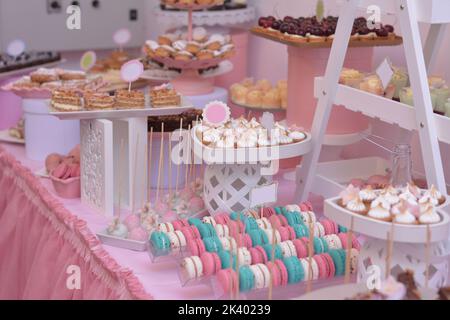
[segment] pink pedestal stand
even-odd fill
[[[202,95],[212,93],[214,90],[214,78],[204,78],[199,75],[198,70],[190,69],[185,69],[187,70],[182,70],[181,75],[171,81],[174,88],[179,92],[185,95],[189,96]]]
[[[14,94],[10,92],[0,90],[0,130],[5,130],[10,128],[17,124],[23,114],[22,109],[21,98]],[[8,78],[8,79],[0,81],[0,87],[12,81],[17,80],[14,78]]]
[[[289,62],[288,73],[288,99],[287,120],[289,124],[296,124],[308,130],[311,128],[317,101],[314,96],[314,79],[315,77],[324,75],[330,52],[330,48],[304,48],[288,47]],[[368,118],[359,113],[352,112],[341,107],[333,108],[327,132],[329,134],[345,134],[361,132],[368,128]],[[367,48],[349,48],[345,63],[345,66],[368,72],[372,67],[373,48],[369,47]]]

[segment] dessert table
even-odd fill
[[[62,199],[56,195],[50,180],[38,177],[33,173],[44,167],[42,162],[26,159],[24,146],[0,143],[0,250],[0,299],[174,299],[215,299],[214,293],[211,287],[205,284],[182,288],[177,273],[176,262],[163,262],[152,264],[146,252],[138,252],[102,245],[95,235],[98,231],[103,230],[111,220],[81,203],[80,199],[72,200]],[[72,274],[69,266],[76,266],[80,268],[81,285],[79,290],[68,289],[67,282]],[[293,187],[292,182],[282,181],[279,192],[284,197],[279,200],[280,205],[292,197]]]

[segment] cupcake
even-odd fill
[[[260,105],[264,108],[279,107],[281,106],[281,98],[278,90],[276,89],[271,89],[267,91],[266,91],[262,99],[262,105]]]
[[[253,90],[249,92],[248,93],[246,99],[246,103],[248,106],[257,107],[262,105],[262,101],[263,95],[262,91],[258,90]]]
[[[400,102],[413,107],[414,105],[413,99],[413,95],[412,88],[410,87],[405,87],[401,89],[400,88],[399,95]]]
[[[383,221],[390,222],[391,221],[390,204],[384,197],[379,197],[372,201],[372,202],[370,206],[370,210],[368,212],[368,216],[375,219]]]
[[[343,68],[340,75],[339,83],[345,85],[355,88],[360,88],[360,85],[364,78],[364,74],[357,70],[353,69]]]
[[[401,90],[409,85],[409,78],[407,72],[406,72],[400,68],[398,68],[394,67],[394,73],[392,77],[389,85],[392,85],[394,88],[393,98],[398,100],[399,98],[400,100],[400,92]]]
[[[377,95],[382,96],[384,95],[384,91],[380,78],[376,75],[371,75],[367,77],[360,83],[359,89]]]
[[[432,224],[439,223],[441,219],[439,215],[436,211],[434,207],[431,205],[429,205],[420,216],[419,219],[419,223],[422,224]]]
[[[246,104],[246,99],[248,92],[248,88],[241,84],[237,83],[235,84],[233,84],[230,88],[231,100],[236,103],[239,104]]]
[[[366,188],[362,189],[359,193],[359,195],[361,199],[365,204],[369,204],[374,200],[378,197],[377,196],[375,192],[373,190],[371,186],[367,186]]]
[[[264,91],[268,91],[272,89],[272,85],[270,81],[266,79],[260,79],[262,80],[258,80],[255,85],[256,89]]]

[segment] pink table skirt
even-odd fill
[[[87,226],[86,222],[69,212],[41,183],[34,175],[0,145],[0,299],[151,299],[131,270],[120,266],[103,248],[98,240]],[[69,266],[77,266],[80,271],[80,289],[69,289],[72,279]]]

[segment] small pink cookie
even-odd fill
[[[232,269],[221,269],[217,274],[217,279],[225,293],[234,292],[236,291],[238,283],[237,278],[237,273]]]
[[[321,254],[322,259],[327,263],[329,272],[328,274],[328,278],[331,278],[335,276],[335,266],[331,256],[327,253],[323,253],[325,254]]]
[[[296,249],[298,258],[304,258],[308,256],[307,248],[304,242],[300,239],[296,239],[292,241]]]
[[[135,214],[130,214],[124,219],[123,224],[129,229],[127,230],[132,230],[140,226],[141,222],[140,221],[140,216]]]
[[[181,231],[185,237],[187,241],[196,239],[200,239],[201,237],[200,233],[199,233],[198,229],[193,226],[187,226],[181,228]]]
[[[266,263],[268,259],[266,251],[261,246],[257,246],[253,248],[249,248],[249,251],[251,255],[252,264],[260,264],[260,263],[264,264]]]
[[[187,220],[185,219],[179,219],[181,220],[176,220],[172,222],[172,224],[175,230],[180,230],[184,227],[190,226],[189,225],[189,224]]]
[[[81,148],[80,145],[75,146],[69,153],[68,156],[74,158],[79,164],[80,160],[80,152]]]
[[[324,279],[328,277],[329,272],[329,268],[327,263],[320,255],[317,255],[313,256],[313,258],[316,262],[318,266],[319,270],[319,277],[320,279]]]
[[[206,250],[205,246],[202,240],[203,239],[192,239],[188,240],[188,246],[190,254],[196,256],[201,256]]]
[[[143,242],[148,240],[149,238],[148,232],[143,228],[140,226],[139,226],[135,228],[131,230],[131,231],[128,235],[128,239],[136,241],[140,241]]]
[[[203,271],[205,276],[208,276],[216,274],[221,270],[221,262],[220,258],[217,254],[217,253],[204,252],[200,257],[203,264]]]
[[[64,163],[60,163],[51,173],[52,176],[58,179],[64,179],[69,175],[70,175],[69,167],[68,165]]]
[[[51,172],[61,163],[63,158],[61,155],[57,154],[54,153],[47,156],[45,162],[45,166],[47,170],[47,172]]]

